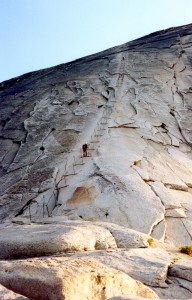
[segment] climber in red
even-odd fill
[[[87,157],[88,155],[88,144],[83,144],[82,147],[83,153],[83,157]]]

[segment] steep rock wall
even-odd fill
[[[151,235],[156,238],[176,245],[192,243],[192,165],[191,156],[192,134],[191,101],[192,83],[191,65],[192,61],[192,26],[188,25],[159,32],[134,41],[70,63],[35,72],[1,83],[0,100],[1,133],[0,142],[1,176],[0,180],[1,206],[0,218],[2,223],[9,222],[10,218],[22,218],[36,221],[47,216],[64,215],[68,219],[78,219],[111,222],[138,230]],[[81,147],[86,141],[89,145],[90,157],[81,158]]]
[[[158,32],[129,43],[59,66],[26,74],[0,84],[0,230],[0,288],[0,298],[7,299],[62,299],[74,300],[81,299],[192,299],[191,257],[178,251],[178,244],[192,245],[192,159],[191,150],[192,136],[191,101],[192,81],[191,77],[192,51],[192,24]],[[81,148],[84,143],[89,143],[89,156],[83,158]]]

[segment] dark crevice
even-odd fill
[[[159,126],[162,128],[167,131],[168,131],[167,128],[167,127],[165,123],[163,123]]]
[[[173,111],[170,111],[170,113],[174,118],[175,116],[175,115]]]
[[[16,217],[17,217],[23,214],[26,208],[30,205],[32,204],[30,203],[34,200],[32,199],[28,200],[27,202],[22,208],[15,216]]]
[[[104,98],[104,99],[108,101],[108,97],[103,94],[100,95]]]
[[[68,105],[69,106],[75,103],[78,104],[79,104],[79,101],[77,100],[73,100],[69,102]]]

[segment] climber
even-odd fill
[[[88,155],[88,144],[86,143],[87,144],[83,144],[82,147],[83,153],[83,157],[87,157]]]

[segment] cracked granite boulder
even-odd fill
[[[10,253],[14,253],[14,230],[25,231],[24,237],[29,232],[25,250],[31,258],[37,253],[52,255],[49,248],[52,244],[48,242],[46,251],[35,249],[44,242],[43,232],[48,235],[58,228],[56,236],[58,241],[66,241],[69,228],[62,231],[63,222],[78,224],[85,222],[85,228],[80,229],[82,238],[76,241],[78,250],[82,251],[80,245],[90,246],[85,236],[91,236],[95,243],[99,236],[92,233],[90,224],[102,227],[100,234],[106,230],[110,236],[119,239],[113,253],[119,253],[116,247],[133,248],[137,239],[146,245],[146,238],[159,240],[159,247],[175,247],[192,244],[192,97],[192,24],[188,25],[169,29],[154,33],[139,39],[69,63],[23,75],[0,83],[0,227],[5,229],[7,242]],[[154,253],[147,248],[144,257],[151,255],[157,265],[157,276],[163,276],[163,283],[170,286],[159,287],[159,296],[174,299],[177,294],[180,299],[190,299],[192,293],[185,274],[175,278],[173,274],[168,278],[168,266],[172,258],[167,254],[166,262],[160,263]],[[44,227],[36,242],[29,240],[35,231],[36,226]],[[154,270],[153,279],[146,280],[147,275],[134,278],[152,286],[156,279]],[[82,146],[86,142],[89,146],[88,157],[82,157]],[[143,258],[137,259],[132,255],[133,264],[143,264]],[[118,261],[122,257],[128,261],[127,251],[118,254]],[[127,263],[122,264],[121,272],[125,272]],[[98,251],[93,245],[88,251]],[[74,247],[73,242],[68,248],[69,252]],[[108,261],[116,259],[113,255]],[[100,264],[105,261],[99,258]],[[179,272],[175,266],[175,274]]]

